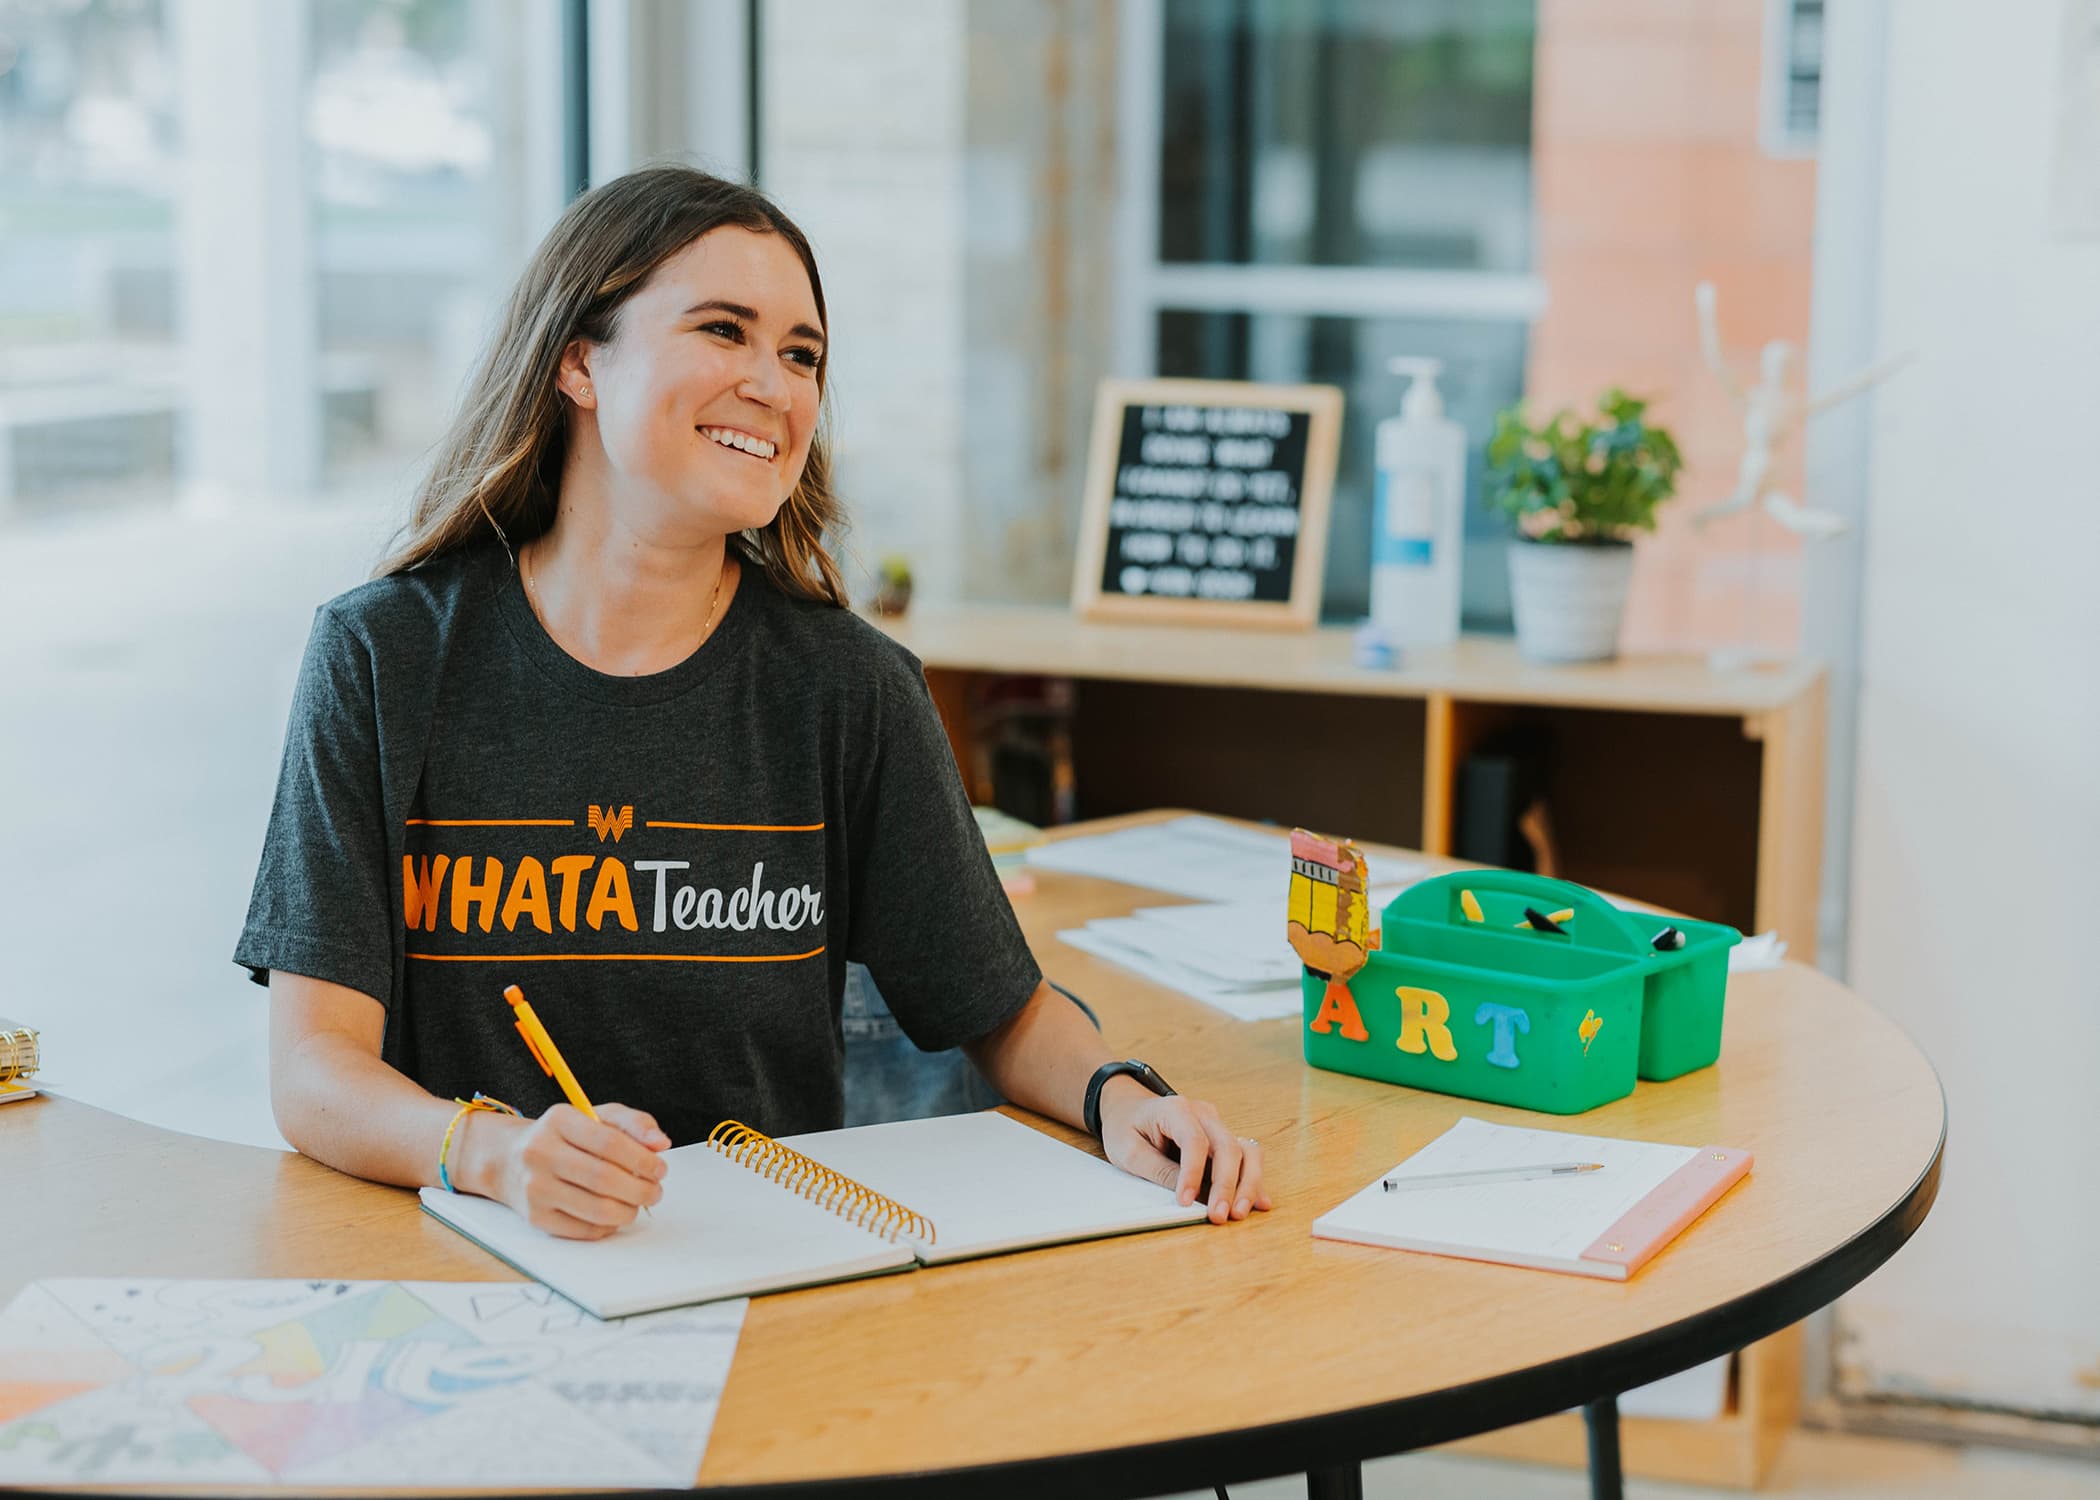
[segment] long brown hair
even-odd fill
[[[828,329],[820,276],[806,236],[776,205],[753,188],[680,165],[655,165],[632,172],[582,195],[558,218],[522,275],[413,502],[410,519],[376,575],[398,574],[489,537],[512,549],[546,532],[554,522],[569,423],[556,383],[563,352],[577,338],[605,344],[613,338],[620,309],[656,269],[704,234],[723,225],[782,236],[805,264],[820,323]],[[831,488],[828,421],[821,413],[800,481],[769,525],[731,539],[743,558],[761,567],[783,593],[843,605],[847,602],[841,573],[823,539],[842,528],[842,510]],[[829,355],[818,368],[820,402]]]

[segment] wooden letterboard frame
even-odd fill
[[[1073,609],[1085,618],[1308,630],[1317,624],[1344,395],[1337,387],[1192,380],[1104,381],[1097,394],[1073,593]]]

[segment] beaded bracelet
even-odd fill
[[[520,1116],[518,1110],[504,1102],[477,1092],[471,1100],[454,1099],[461,1106],[448,1124],[441,1143],[438,1167],[440,1185],[448,1194],[459,1191],[450,1182],[447,1161],[455,1130],[468,1113],[478,1110],[506,1113],[514,1117]]]

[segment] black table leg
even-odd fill
[[[1362,1468],[1357,1463],[1307,1471],[1307,1500],[1363,1500]]]
[[[1615,1396],[1605,1396],[1584,1406],[1584,1416],[1588,1434],[1588,1462],[1592,1500],[1623,1500],[1623,1481],[1621,1467],[1618,1413]]]
[[[1589,1472],[1592,1500],[1624,1500],[1619,1441],[1618,1413],[1615,1396],[1606,1396],[1587,1404],[1583,1410],[1588,1433]],[[1307,1500],[1364,1500],[1361,1467],[1353,1464],[1307,1471]]]

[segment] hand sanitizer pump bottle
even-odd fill
[[[1443,366],[1434,358],[1395,357],[1388,362],[1392,371],[1413,376],[1399,415],[1381,422],[1376,430],[1371,596],[1371,617],[1390,644],[1403,647],[1451,645],[1458,639],[1461,609],[1462,500],[1465,476],[1465,433],[1460,424],[1446,417],[1435,378]]]

